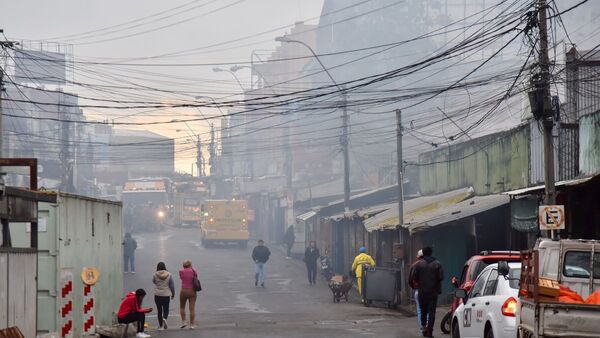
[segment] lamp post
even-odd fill
[[[336,86],[342,97],[341,108],[342,106],[342,135],[340,143],[341,143],[344,160],[344,208],[347,213],[349,210],[350,190],[349,171],[349,167],[348,134],[348,119],[347,112],[346,95],[344,89],[335,80],[311,46],[304,42],[303,41],[291,39],[285,36],[275,38],[275,41],[285,43],[297,43],[302,45],[307,48],[318,62],[335,86]]]

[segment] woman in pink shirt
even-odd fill
[[[185,260],[183,263],[183,268],[179,271],[179,275],[182,283],[181,287],[180,296],[180,313],[182,321],[181,328],[185,328],[188,326],[188,322],[186,322],[186,318],[185,305],[189,300],[189,309],[190,315],[189,328],[194,330],[195,326],[194,324],[195,320],[195,304],[197,297],[196,291],[194,289],[194,276],[198,276],[197,275],[196,271],[192,268],[192,264],[190,260]]]

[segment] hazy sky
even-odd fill
[[[73,44],[75,59],[92,59],[145,57],[167,54],[217,44],[290,25],[302,20],[309,24],[317,24],[324,0],[172,0],[168,1],[150,0],[59,0],[52,1],[40,0],[0,0],[0,26],[8,37],[14,39],[60,41]],[[278,31],[211,48],[185,57],[159,58],[154,62],[190,63],[230,62],[240,60],[248,62],[253,49],[273,49],[276,44],[274,37],[281,35],[288,29]],[[156,67],[148,70],[152,72],[192,78],[232,81],[230,74],[213,72],[211,67]],[[182,137],[182,132],[176,133],[175,129],[187,129],[184,125],[157,126],[151,130],[173,137]],[[188,171],[195,152],[191,151],[178,158],[177,169]],[[80,39],[72,40],[65,36],[89,32],[96,31]],[[207,124],[197,123],[191,127],[202,132]],[[248,81],[248,74],[241,71],[240,76],[243,82]],[[228,90],[239,90],[231,83],[226,83]],[[130,24],[97,31],[96,30],[122,24]],[[130,22],[163,12],[148,19]],[[82,78],[75,69],[76,79]]]

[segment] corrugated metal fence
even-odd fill
[[[0,248],[0,328],[18,326],[25,337],[36,337],[37,287],[36,283],[37,263],[37,254],[35,250],[27,249]]]

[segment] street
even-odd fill
[[[254,243],[250,244],[248,250],[231,247],[203,248],[200,244],[200,238],[198,229],[170,229],[160,233],[142,234],[135,236],[139,245],[136,255],[137,274],[124,274],[125,292],[142,287],[148,292],[143,307],[154,307],[152,276],[158,261],[164,261],[175,277],[176,293],[180,288],[178,271],[184,259],[191,259],[203,286],[197,301],[197,326],[195,330],[179,329],[180,321],[178,296],[170,304],[169,331],[156,331],[157,323],[155,310],[150,315],[148,321],[150,328],[148,332],[155,337],[353,337],[367,336],[390,337],[420,337],[415,317],[407,317],[397,311],[374,307],[365,307],[360,304],[355,291],[349,303],[333,303],[331,293],[321,275],[316,286],[311,287],[306,280],[306,271],[302,261],[285,259],[284,254],[277,248],[271,246],[272,256],[267,265],[266,288],[254,287],[254,267],[249,255]]]

